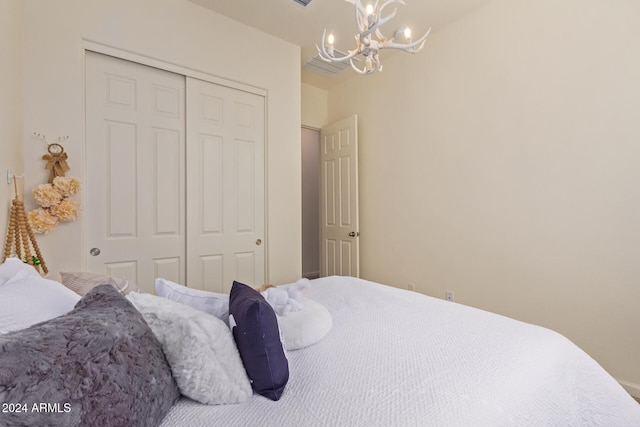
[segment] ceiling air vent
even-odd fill
[[[333,77],[340,73],[351,66],[349,61],[341,62],[327,62],[321,59],[319,55],[317,55],[304,64],[304,68],[327,77]],[[341,57],[346,56],[346,54],[336,49],[335,52],[336,57]],[[354,62],[359,62],[359,58],[353,58]]]
[[[340,63],[342,62],[329,63],[322,60],[319,56],[316,56],[304,64],[304,68],[327,77],[333,77],[345,69],[350,66],[349,63]]]
[[[296,3],[306,7],[312,0],[292,0]]]

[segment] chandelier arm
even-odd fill
[[[425,34],[419,39],[410,43],[397,43],[390,41],[385,42],[383,45],[384,48],[407,50],[414,49],[412,53],[418,52],[424,45],[426,39],[430,33],[431,29],[430,27]]]
[[[364,76],[365,75],[370,74],[380,69],[380,65],[378,62],[375,67],[367,71],[366,66],[361,69],[356,66],[357,65],[353,63],[353,58],[351,61],[351,68],[357,73]]]
[[[386,36],[383,35],[379,28],[376,28],[375,34],[377,38],[381,43],[385,43],[388,40]]]
[[[365,32],[368,26],[368,22],[365,13],[360,13],[356,8],[356,28],[358,29],[359,33]]]
[[[321,48],[316,45],[320,58],[327,62],[344,62],[353,58],[361,52],[358,49],[351,51],[346,55],[342,57],[337,57],[329,55],[324,46]]]
[[[325,46],[326,32],[326,27],[323,32],[323,35],[321,41],[321,49],[316,43],[316,47],[318,51],[318,53],[321,58],[322,59],[327,62],[332,62],[332,55],[330,55],[327,51]]]
[[[369,28],[365,31],[360,34],[360,39],[361,41],[368,36],[382,25],[384,24],[395,16],[397,12],[397,7],[392,13],[385,17],[381,18],[380,18]]]
[[[325,45],[326,33],[326,27],[323,32],[323,36],[321,40],[321,46],[316,45],[320,58],[327,62],[343,62],[352,58],[361,52],[357,49],[348,52],[348,54],[343,57],[338,58],[328,52]]]
[[[375,54],[374,59],[375,66],[374,69],[371,70],[370,73],[373,73],[382,69],[382,66],[377,54]]]
[[[363,75],[369,74],[366,70],[362,69],[363,70],[359,69],[354,63],[352,58],[350,61],[351,66],[356,73]]]
[[[368,25],[366,17],[366,9],[362,4],[360,0],[344,0],[347,2],[355,6],[355,12],[356,26],[360,32],[365,31]]]
[[[333,58],[325,54],[317,44],[316,46],[318,53],[318,55],[323,61],[328,62],[333,62]]]
[[[377,54],[373,55],[369,54],[366,58],[365,64],[362,69],[358,68],[353,61],[353,59],[350,60],[350,63],[353,69],[359,74],[364,75],[371,74],[382,69],[382,66],[380,62]],[[368,61],[374,64],[374,67],[367,70],[367,66],[366,65]]]
[[[330,58],[331,62],[344,62],[348,60],[350,60],[360,53],[360,51],[356,49],[357,50],[349,51],[349,54],[343,57],[335,58],[337,57],[332,57]]]
[[[401,44],[395,43],[391,43],[387,45],[384,46],[384,48],[392,49],[401,50],[405,51],[409,53],[418,53],[423,47],[426,42],[424,39],[420,44],[419,46],[416,46],[414,42],[410,45]]]
[[[359,52],[358,50],[350,51],[349,50],[349,54],[343,57],[335,57],[331,56],[325,51],[323,52],[316,44],[320,58],[327,62],[344,62],[348,60],[350,60],[356,56]]]

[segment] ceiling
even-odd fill
[[[355,47],[354,37],[356,33],[354,6],[343,0],[313,0],[305,7],[292,0],[188,0],[208,9],[297,45],[301,47],[301,67],[317,54],[316,44],[320,42],[324,29],[334,32],[336,38],[335,47],[344,52]],[[407,25],[412,29],[415,38],[421,36],[431,26],[432,32],[490,0],[405,0],[407,5],[397,4],[397,15],[381,29],[384,34],[390,36],[396,28]],[[302,68],[302,81],[325,88],[356,74],[349,68],[331,79]],[[380,54],[383,64],[385,57],[399,51],[386,51]],[[393,4],[385,8],[385,14],[393,10]]]

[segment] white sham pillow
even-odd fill
[[[231,332],[224,322],[213,316],[190,307],[158,296],[132,292],[126,296],[141,313],[156,337],[160,342],[177,384],[182,394],[199,402],[212,405],[242,403],[252,395],[252,389]]]
[[[26,328],[34,324],[52,319],[67,313],[72,310],[81,297],[65,287],[60,283],[40,277],[37,273],[33,275],[29,270],[20,270],[0,287],[0,333],[5,333]]]
[[[16,275],[19,271],[24,271],[33,276],[40,277],[40,275],[36,269],[32,266],[15,257],[8,257],[0,266],[0,286],[6,283],[10,279]]]
[[[278,322],[285,346],[287,351],[297,350],[311,345],[316,343],[326,336],[333,326],[331,313],[324,306],[308,298],[303,298],[302,303],[304,305],[302,309],[298,311],[288,313],[282,316],[277,316]]]
[[[160,296],[179,303],[184,304],[196,309],[212,315],[222,320],[228,325],[229,321],[229,294],[222,294],[189,288],[180,284],[161,278],[155,278],[155,289],[156,295]]]

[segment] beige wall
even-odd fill
[[[633,0],[549,0],[527,1],[495,0],[431,36],[422,52],[415,56],[399,54],[385,61],[383,74],[354,79],[329,91],[329,121],[357,112],[360,132],[361,264],[363,277],[405,288],[412,281],[420,291],[440,298],[450,289],[458,301],[554,329],[576,342],[635,394],[640,397],[640,341],[638,337],[640,290],[640,166],[640,25],[640,2]]]
[[[311,128],[320,129],[328,124],[328,93],[326,90],[318,88],[308,84],[301,84],[301,119],[302,125]]]
[[[6,178],[7,169],[11,169],[17,175],[22,174],[22,96],[22,69],[21,65],[22,55],[22,7],[21,0],[2,0],[0,4],[0,77],[0,130],[0,225],[2,244],[4,250],[4,245],[10,202],[14,195],[13,185],[7,185]],[[17,183],[22,184],[20,179]]]
[[[301,221],[299,209],[283,209],[283,205],[300,207],[300,60],[298,47],[245,26],[184,0],[117,0],[101,1],[71,0],[24,0],[24,130],[26,185],[30,188],[47,180],[41,157],[46,147],[31,134],[38,131],[52,138],[63,135],[71,136],[64,145],[69,156],[70,174],[82,178],[84,174],[84,98],[83,44],[86,40],[172,64],[258,87],[267,91],[268,224],[267,231],[269,281],[278,283],[296,280],[301,275]],[[53,279],[61,271],[83,269],[87,250],[83,246],[83,219],[61,226],[48,235],[38,237]]]

